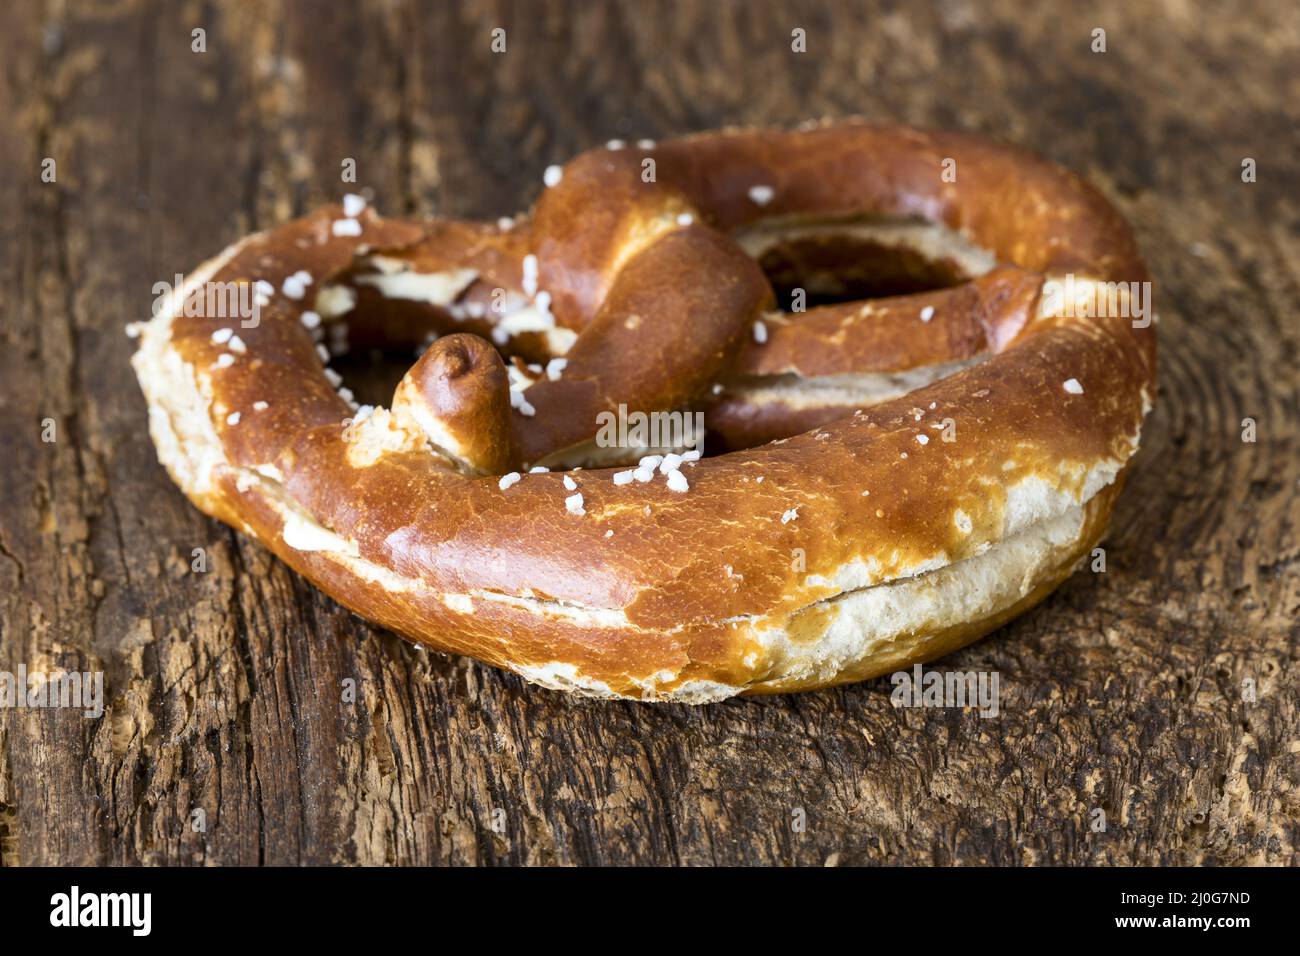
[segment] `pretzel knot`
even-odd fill
[[[1144,266],[1126,224],[1099,194],[1059,166],[971,136],[843,123],[785,131],[721,131],[663,143],[609,144],[552,169],[531,216],[491,223],[383,219],[357,198],[236,243],[194,272],[143,327],[134,365],[148,402],[151,433],[163,464],[198,507],[255,537],[322,589],[362,615],[438,649],[475,656],[548,686],[592,695],[699,702],[745,693],[798,690],[875,676],[961,647],[1043,599],[1101,538],[1154,391],[1155,347]],[[347,347],[409,348],[434,339],[398,385],[389,409],[357,405],[328,361]],[[692,429],[620,427],[633,420],[700,414],[708,431],[706,458]]]

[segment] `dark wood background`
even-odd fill
[[[97,722],[63,710],[0,713],[0,864],[559,863],[1296,863],[1300,857],[1299,509],[1300,30],[1293,3],[837,3],[687,2],[413,3],[16,0],[0,10],[0,669],[104,669],[110,708]],[[1107,573],[1080,572],[1041,607],[945,664],[1000,672],[1003,715],[891,708],[888,683],[694,708],[572,700],[468,661],[423,652],[341,610],[251,542],[192,509],[155,461],[123,326],[150,314],[153,284],[190,268],[245,232],[282,221],[341,194],[340,161],[351,156],[382,211],[493,217],[525,207],[540,190],[542,168],[611,137],[663,137],[724,124],[783,123],[846,114],[979,131],[1038,149],[1093,179],[1133,222],[1159,283],[1161,395],[1108,542]],[[190,573],[193,547],[209,550],[210,571]],[[492,27],[507,28],[508,52],[489,52]],[[42,158],[57,159],[57,184],[41,183]],[[361,688],[357,705],[339,703],[345,678]],[[1258,183],[1241,182],[1242,158],[1258,161]],[[206,29],[207,53],[190,52],[193,28]],[[790,51],[793,28],[807,30],[807,53]],[[1094,27],[1107,30],[1107,52],[1090,51]],[[1241,441],[1244,417],[1258,422],[1258,442]],[[57,442],[40,441],[44,418],[56,420]]]

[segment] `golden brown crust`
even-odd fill
[[[1154,334],[1119,316],[1061,317],[1037,313],[1038,275],[1139,282],[1147,275],[1128,229],[1101,196],[1057,166],[972,137],[848,123],[804,132],[745,131],[702,134],[642,152],[598,150],[574,159],[528,220],[510,229],[383,220],[367,210],[355,217],[361,235],[338,234],[336,206],[236,245],[190,281],[266,282],[278,291],[300,271],[316,279],[301,299],[273,294],[255,327],[237,331],[244,350],[230,359],[229,320],[167,311],[147,326],[136,361],[161,458],[197,505],[264,541],[289,564],[357,612],[441,649],[473,655],[554,687],[650,699],[710,700],[746,691],[806,688],[862,677],[967,642],[1049,591],[1101,532],[1154,390]],[[472,468],[498,473],[591,440],[601,409],[668,410],[700,403],[734,360],[742,374],[857,374],[979,356],[980,364],[871,408],[823,405],[849,414],[782,441],[629,480],[614,469],[477,477],[449,465],[429,427],[410,425],[412,408],[428,410]],[[1007,266],[953,289],[882,304],[869,316],[834,307],[780,326],[766,342],[742,345],[773,304],[763,275],[724,235],[767,217],[928,217],[992,252]],[[394,414],[352,407],[327,380],[315,335],[301,320],[331,283],[353,289],[352,325],[362,329],[378,302],[418,294],[394,325],[474,323],[504,347],[567,353],[567,362],[519,389],[507,414],[499,358],[448,339],[409,373]],[[759,410],[769,432],[801,424],[807,409]],[[922,300],[936,310],[920,343],[908,313]],[[832,338],[840,332],[872,343],[838,352]],[[956,159],[957,183],[940,178],[944,158]],[[469,309],[499,292],[506,309]],[[642,179],[645,158],[655,159],[656,181]]]
[[[592,438],[601,412],[645,412],[680,408],[699,399],[726,369],[755,315],[771,304],[771,293],[759,268],[731,243],[714,231],[692,226],[674,230],[630,258],[609,287],[599,310],[565,357],[567,363],[557,381],[545,377],[525,391],[525,397],[536,410],[535,421],[519,423],[518,439],[528,463]],[[683,275],[700,281],[683,281]]]

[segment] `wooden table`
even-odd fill
[[[1288,3],[1038,3],[641,3],[27,2],[0,11],[0,461],[0,668],[103,670],[108,708],[98,721],[66,710],[9,710],[0,715],[0,864],[99,863],[1295,863],[1300,860],[1300,659],[1300,416],[1298,406],[1300,263],[1300,34]],[[475,663],[424,652],[340,609],[250,541],[191,508],[155,461],[123,327],[149,315],[154,289],[248,231],[283,221],[344,192],[339,165],[350,157],[381,210],[493,217],[526,207],[540,189],[542,168],[609,138],[663,137],[724,124],[782,123],[845,114],[978,131],[1037,148],[1095,181],[1134,223],[1159,285],[1161,395],[1108,541],[1106,573],[1080,572],[1042,606],[944,665],[1000,673],[1003,714],[891,707],[886,680],[825,692],[689,708],[571,700]],[[506,27],[507,52],[490,52],[493,27]],[[208,572],[191,572],[192,548],[206,549]],[[347,678],[360,688],[356,705],[339,702]],[[791,52],[793,29],[806,30],[807,53]],[[1256,159],[1258,182],[1241,181],[1245,157]],[[56,183],[41,181],[44,158],[56,160]],[[1257,441],[1242,441],[1244,418],[1256,421]]]

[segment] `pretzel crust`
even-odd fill
[[[722,131],[656,145],[657,184],[640,180],[642,152],[597,149],[572,161],[529,219],[512,230],[356,215],[360,236],[335,235],[338,206],[239,241],[200,268],[143,329],[134,367],[149,405],[150,430],[163,465],[197,507],[263,542],[299,573],[358,614],[442,651],[471,655],[549,687],[595,696],[701,703],[746,694],[800,690],[873,677],[966,645],[1039,601],[1070,574],[1102,537],[1154,392],[1155,334],[1120,316],[1059,316],[1043,308],[1037,283],[1071,273],[1083,282],[1141,282],[1147,274],[1127,226],[1100,195],[1070,173],[1027,154],[973,137],[850,122],[797,131]],[[895,220],[920,215],[1003,262],[1005,284],[973,281],[946,296],[966,300],[938,317],[944,348],[916,347],[889,299],[867,335],[877,343],[861,361],[816,344],[852,311],[823,312],[768,353],[745,343],[752,323],[771,313],[772,295],[759,269],[724,239],[768,218]],[[494,286],[525,295],[537,283],[549,293],[551,326],[518,332],[521,349],[570,358],[563,376],[531,385],[537,415],[507,409],[494,358],[475,353],[412,368],[393,408],[356,412],[327,380],[302,315],[332,282],[351,283],[357,314],[392,328],[410,322],[411,303],[386,311],[359,263],[380,251],[421,275],[458,276],[452,304],[432,302],[448,284],[428,283],[427,316],[485,297]],[[781,376],[808,394],[841,375],[875,375],[870,358],[891,350],[890,373],[979,358],[956,373],[876,404],[736,405],[736,439],[782,435],[768,444],[683,465],[685,493],[657,481],[615,484],[613,468],[528,474],[508,485],[498,471],[577,453],[595,412],[625,397],[633,408],[660,409],[708,404],[713,382]],[[276,289],[301,272],[314,279],[303,299],[272,295],[255,328],[186,312],[185,298],[209,282],[268,282]],[[444,410],[422,399],[459,374],[479,374],[462,406]],[[220,331],[233,325],[247,350],[227,362]],[[958,183],[943,182],[937,172],[946,157],[957,159]],[[771,188],[768,205],[752,200],[756,186]],[[440,438],[418,419],[434,414]],[[938,440],[949,422],[957,440]]]

